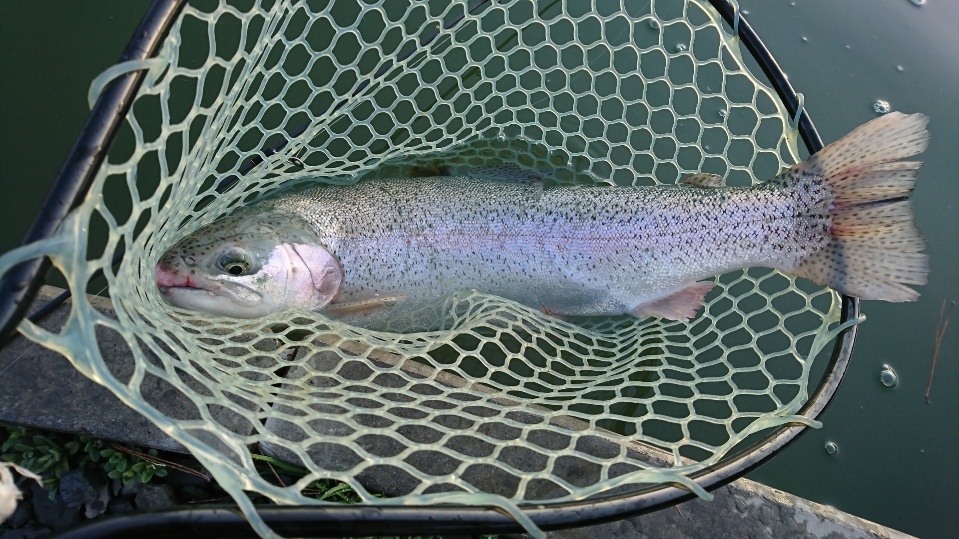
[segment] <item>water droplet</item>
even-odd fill
[[[650,19],[649,21],[649,25],[652,29],[657,30],[660,28],[660,23],[655,19]]]
[[[803,42],[807,42],[808,40],[808,38],[804,36],[802,36],[802,40]]]
[[[723,118],[725,118],[729,115],[728,114],[727,110],[723,109],[719,111],[719,115]]]
[[[676,51],[679,52],[684,52],[687,50],[687,46],[684,44],[681,43],[676,45]]]
[[[846,45],[845,48],[847,49],[851,49],[851,46],[850,45]]]
[[[887,387],[896,387],[898,384],[898,377],[892,367],[884,364],[881,371],[880,376],[880,380],[883,385]]]
[[[892,109],[891,110],[891,106],[888,101],[882,100],[877,100],[873,105],[874,111],[879,114],[885,114],[889,113]]]
[[[899,72],[903,72],[904,70],[903,66],[899,65],[898,64],[897,69]]]
[[[827,441],[824,447],[826,451],[830,455],[836,455],[839,450],[838,445],[831,441]]]
[[[790,4],[791,6],[795,6],[796,4],[796,2],[791,2]]]
[[[916,6],[921,6],[925,4],[925,0],[909,0]]]

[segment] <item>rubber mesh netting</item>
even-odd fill
[[[350,182],[369,175],[403,175],[405,170],[515,163],[541,173],[549,182],[630,185],[670,184],[699,171],[722,174],[732,186],[769,179],[796,161],[795,134],[780,102],[745,66],[737,41],[710,5],[699,1],[382,1],[221,1],[191,2],[182,13],[155,59],[114,67],[93,83],[91,100],[112,77],[132,69],[147,69],[146,80],[85,202],[50,240],[5,255],[0,270],[31,256],[48,254],[76,292],[83,292],[94,271],[104,268],[118,319],[102,316],[80,293],[58,335],[24,321],[23,334],[68,356],[79,370],[111,391],[189,449],[238,502],[261,534],[270,535],[244,492],[257,492],[283,504],[329,504],[300,492],[317,478],[346,482],[367,504],[492,504],[506,509],[536,534],[536,527],[516,509],[525,502],[549,503],[631,491],[662,482],[679,483],[705,497],[710,496],[686,476],[719,461],[749,436],[789,422],[809,421],[795,415],[805,401],[812,360],[836,334],[840,303],[835,293],[769,270],[742,271],[720,276],[702,314],[686,323],[624,317],[564,321],[499,298],[463,291],[423,313],[430,331],[411,331],[402,319],[383,332],[350,327],[311,312],[285,312],[251,322],[175,310],[161,299],[154,282],[154,265],[178,239],[241,206],[286,188],[315,181]],[[274,485],[255,468],[251,450],[304,466],[311,474],[287,488]],[[133,376],[117,379],[95,345],[102,332],[116,332],[128,343]],[[140,393],[148,385],[167,388],[196,409],[189,417],[166,413]],[[112,269],[110,260],[123,248],[127,255]]]

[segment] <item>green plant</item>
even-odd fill
[[[82,467],[102,467],[110,478],[122,480],[125,485],[137,482],[148,483],[155,477],[165,477],[168,472],[161,458],[156,463],[149,457],[158,457],[158,452],[154,449],[145,450],[131,445],[108,444],[101,440],[83,435],[72,436],[35,430],[22,427],[7,427],[5,440],[0,445],[0,459],[16,464],[41,476],[43,484],[49,491],[50,499],[54,498],[59,488],[59,478],[68,471]],[[65,443],[61,443],[65,439],[70,439]],[[175,463],[166,463],[176,467]]]
[[[108,460],[104,463],[103,467],[109,477],[113,479],[121,479],[125,485],[137,482],[147,483],[154,477],[164,477],[168,473],[165,467],[157,463],[148,461],[134,454],[111,448],[98,450],[100,455]],[[158,457],[157,449],[150,449],[145,453],[152,457]],[[143,450],[128,444],[124,447],[136,452],[143,453]]]
[[[82,447],[84,458],[79,462],[79,466],[91,466],[96,464],[99,460],[101,455],[100,451],[103,441],[82,435],[74,436],[74,441],[68,442],[65,446],[71,455],[77,454]]]
[[[43,485],[50,490],[50,498],[54,498],[59,487],[59,478],[71,468],[69,460],[70,451],[57,443],[55,433],[47,436],[23,427],[7,427],[8,438],[0,445],[1,459],[16,464],[41,476]]]

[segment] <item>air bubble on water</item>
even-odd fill
[[[808,38],[804,36],[802,36],[802,40],[803,42],[807,42],[808,40]]]
[[[921,6],[925,4],[925,0],[909,0],[916,6]]]
[[[892,109],[890,103],[884,100],[877,100],[873,105],[874,111],[879,114],[885,114],[889,113]]]
[[[898,64],[897,69],[899,72],[903,72],[904,70],[903,66],[899,65]]]
[[[880,376],[880,381],[884,386],[892,388],[897,386],[898,382],[898,377],[894,370],[893,370],[891,366],[884,364],[881,371]]]
[[[851,46],[850,45],[846,45],[845,48],[847,49],[851,49]]]
[[[722,118],[726,118],[728,115],[728,111],[724,109],[720,109],[719,114]]]
[[[652,29],[657,30],[661,27],[660,26],[659,22],[655,19],[650,19],[649,21],[649,25]]]
[[[680,52],[684,52],[687,50],[687,46],[684,44],[681,43],[676,45],[676,51],[682,53]]]
[[[837,444],[831,441],[827,441],[824,447],[826,451],[829,455],[835,455],[838,453],[839,449]]]

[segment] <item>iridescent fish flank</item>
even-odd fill
[[[511,167],[486,168],[464,176],[374,180],[347,186],[322,186],[261,203],[204,227],[172,248],[157,264],[157,285],[173,306],[248,319],[295,306],[360,321],[365,314],[426,305],[450,293],[466,290],[498,295],[555,315],[609,315],[658,316],[675,320],[693,318],[713,284],[702,280],[747,267],[771,267],[864,299],[911,302],[919,294],[906,285],[926,283],[929,262],[907,198],[914,188],[919,162],[894,162],[924,151],[928,143],[925,116],[891,113],[866,124],[766,183],[751,187],[725,187],[718,176],[698,173],[676,186],[642,187],[544,187],[536,175]]]

